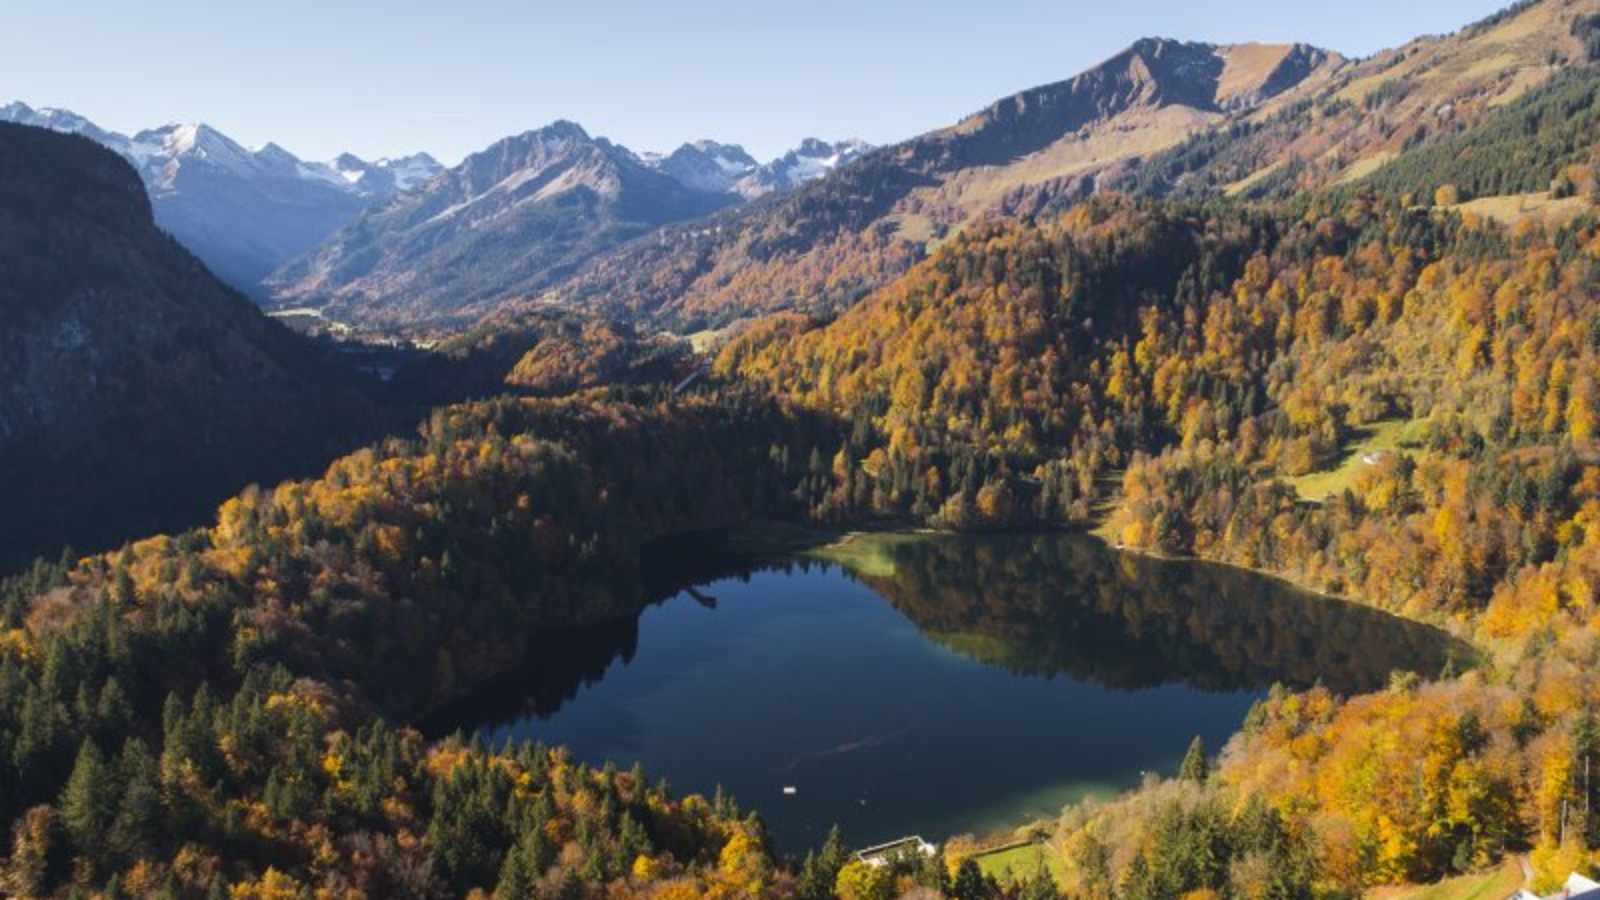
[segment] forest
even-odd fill
[[[671,405],[648,391],[631,399],[507,400],[439,410],[412,440],[393,440],[338,460],[320,478],[247,491],[223,504],[212,527],[139,541],[105,555],[36,566],[5,583],[0,660],[0,815],[16,823],[0,889],[19,898],[99,888],[105,896],[434,896],[493,890],[501,896],[577,896],[611,881],[741,897],[783,882],[759,825],[725,800],[674,799],[640,773],[590,769],[555,750],[426,742],[405,724],[518,661],[538,629],[606,619],[632,609],[639,592],[638,549],[652,535],[728,523],[790,505],[778,459],[833,440],[829,425],[752,395],[698,398]]]
[[[1511,104],[1482,104],[1445,124],[1382,123],[1417,83],[1384,79],[1355,101],[1287,105],[1269,117],[1195,135],[1079,203],[966,222],[924,257],[887,230],[858,231],[912,187],[880,156],[774,204],[771,228],[739,240],[681,225],[602,264],[570,295],[622,316],[524,311],[453,336],[384,387],[351,381],[315,404],[307,422],[343,421],[350,434],[284,437],[296,454],[222,502],[205,524],[33,562],[0,581],[0,895],[24,898],[736,898],[1345,898],[1527,859],[1539,892],[1600,861],[1600,227],[1595,201],[1600,79],[1572,65]],[[902,578],[864,581],[957,652],[1043,677],[1066,672],[1131,689],[1176,679],[1218,688],[1278,679],[1223,748],[1193,744],[1181,766],[1113,799],[1081,801],[1033,828],[1060,866],[996,881],[958,844],[942,857],[857,862],[837,832],[818,848],[774,847],[758,814],[553,747],[425,738],[419,723],[517,669],[564,628],[625,621],[650,597],[643,559],[664,539],[761,520],[814,529],[927,529],[951,532],[1095,531],[1109,545],[1018,542],[1014,556],[966,558],[939,541],[901,556]],[[1308,121],[1369,125],[1406,146],[1357,178],[1313,185],[1311,164],[1297,160],[1231,197],[1220,189],[1257,171],[1283,133]],[[756,277],[780,308],[753,310],[709,359],[583,291],[621,283],[636,303],[689,297],[666,316],[684,331],[716,323]],[[131,200],[132,237],[58,223],[34,236],[48,249],[81,234],[157,261],[150,280],[186,297],[196,270]],[[248,319],[278,397],[309,397],[325,359]],[[1293,608],[1207,605],[1230,579],[1271,576],[1302,587]],[[1496,221],[1461,205],[1477,198],[1534,193],[1569,202],[1571,216]],[[0,459],[51,490],[106,472],[51,470],[42,451]],[[1032,588],[974,603],[994,571],[1038,570]],[[181,478],[184,460],[160,458],[159,483],[109,478],[130,497]],[[382,423],[422,408],[414,430],[345,452]],[[1214,562],[1205,577],[1175,584],[1156,556]],[[109,411],[85,446],[109,455],[126,420]],[[1578,18],[1569,36],[1594,57],[1598,18]],[[307,456],[326,461],[319,474],[270,484]],[[209,371],[221,351],[174,360],[175,372]],[[1198,641],[1230,648],[1227,658],[1183,656]],[[1279,644],[1261,637],[1285,617],[1301,624]],[[241,443],[232,431],[211,446],[220,460]],[[127,523],[87,531],[99,547]],[[775,268],[750,264],[804,245]],[[1340,639],[1306,652],[1300,635]]]
[[[3,873],[7,892],[36,897],[100,886],[108,896],[464,895],[531,896],[893,896],[897,879],[963,897],[1034,891],[1161,897],[1198,889],[1245,897],[1351,893],[1373,882],[1429,879],[1530,848],[1544,873],[1583,865],[1591,840],[1596,585],[1600,583],[1600,461],[1594,450],[1600,245],[1594,220],[1512,230],[1360,196],[1293,213],[1103,198],[1054,221],[970,230],[896,284],[829,324],[781,317],[728,345],[707,384],[680,396],[649,386],[441,407],[408,439],[392,439],[337,460],[318,478],[243,492],[222,505],[212,526],[35,567],[8,581],[0,621],[0,812],[16,824]],[[553,750],[426,742],[408,724],[515,666],[541,629],[619,618],[639,602],[639,549],[653,537],[767,517],[816,524],[930,523],[952,530],[1082,525],[1103,514],[1120,544],[1264,569],[1448,631],[1483,657],[1444,661],[1437,680],[1400,679],[1370,694],[1336,694],[1322,686],[1274,691],[1202,778],[1160,783],[1108,805],[1075,807],[1053,826],[1071,881],[1031,878],[1004,888],[968,871],[852,870],[836,846],[803,862],[781,857],[730,800],[677,799],[640,773],[590,769]],[[1291,479],[1327,464],[1367,426],[1399,417],[1419,423],[1416,443],[1364,467],[1344,490],[1317,503],[1298,498]],[[1262,895],[1260,872],[1284,881]]]
[[[1108,806],[1072,809],[1052,829],[1078,894],[1163,897],[1208,890],[1232,896],[1352,895],[1375,883],[1428,881],[1529,850],[1543,887],[1587,866],[1593,844],[1593,763],[1600,488],[1595,372],[1600,346],[1600,231],[1592,214],[1566,224],[1511,227],[1404,205],[1383,192],[1328,196],[1296,214],[1097,199],[1050,223],[967,232],[901,281],[828,324],[791,320],[748,332],[721,354],[717,371],[757,382],[853,423],[815,516],[898,518],[954,529],[1067,526],[1100,520],[1112,541],[1145,552],[1216,560],[1267,572],[1448,630],[1484,654],[1479,666],[1445,666],[1433,682],[1405,677],[1370,695],[1280,691],[1255,711],[1200,784],[1159,784]],[[1366,453],[1346,485],[1322,498],[1301,497],[1296,479],[1334,466],[1372,430],[1399,422],[1410,436],[1398,449]],[[1284,837],[1266,847],[1243,840],[1270,822]],[[1268,889],[1267,873],[1288,870],[1304,880]]]
[[[885,896],[918,884],[959,897],[1070,894],[1162,897],[1197,889],[1237,896],[1344,895],[1376,882],[1429,879],[1530,848],[1545,874],[1583,865],[1591,840],[1596,585],[1600,583],[1600,463],[1594,448],[1600,247],[1595,221],[1514,229],[1406,207],[1374,194],[1329,199],[1301,213],[1102,197],[1052,221],[972,228],[899,281],[828,324],[781,316],[728,344],[707,383],[677,397],[664,386],[614,387],[550,399],[506,398],[438,408],[409,439],[391,439],[337,460],[318,478],[245,491],[223,504],[211,526],[35,567],[7,582],[0,620],[0,813],[16,824],[2,876],[8,893],[39,897],[97,888],[107,896],[467,895],[526,896]],[[1120,544],[1264,569],[1449,631],[1484,657],[1355,696],[1318,687],[1274,691],[1202,777],[1159,783],[1108,805],[1072,808],[1053,828],[1070,881],[1042,875],[1003,887],[962,868],[852,869],[838,847],[819,849],[808,863],[781,856],[729,799],[676,798],[640,773],[590,769],[555,750],[425,742],[410,724],[516,665],[541,630],[622,617],[639,602],[639,549],[652,538],[766,517],[823,525],[925,523],[956,530],[1084,525],[1102,515]],[[1291,480],[1334,461],[1365,427],[1399,417],[1418,423],[1416,443],[1364,467],[1343,491],[1316,502],[1299,499]],[[587,326],[562,338],[616,345],[617,333]]]

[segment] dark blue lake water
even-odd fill
[[[745,807],[760,810],[781,850],[798,851],[819,841],[834,822],[856,846],[916,832],[933,840],[1055,816],[1069,801],[1134,785],[1147,770],[1170,774],[1195,734],[1215,751],[1238,729],[1251,705],[1274,681],[1302,687],[1318,679],[1339,690],[1371,690],[1398,667],[1436,673],[1452,649],[1444,634],[1363,608],[1305,594],[1273,580],[1212,566],[1122,556],[1087,538],[1067,536],[983,537],[869,538],[852,549],[853,569],[798,560],[710,580],[645,609],[635,622],[562,636],[543,648],[521,685],[508,687],[470,723],[492,741],[523,738],[570,746],[579,760],[643,765],[679,792],[727,790]]]

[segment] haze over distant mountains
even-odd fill
[[[634,154],[565,123],[505,141],[413,195],[396,198],[338,233],[315,253],[284,268],[268,284],[278,305],[320,307],[329,315],[370,327],[449,328],[550,303],[652,317],[673,327],[691,328],[778,308],[837,309],[916,262],[928,244],[975,216],[1025,214],[1053,198],[1085,195],[1117,164],[1166,149],[1199,131],[1249,113],[1286,92],[1325,80],[1347,63],[1341,56],[1302,44],[1225,46],[1148,38],[1073,79],[1015,94],[947,128],[883,149],[810,141],[775,162],[760,167],[740,146],[701,140],[663,156]],[[538,142],[544,152],[519,156],[516,141]]]
[[[563,306],[643,319],[681,332],[711,328],[776,310],[835,313],[904,271],[973,220],[1041,215],[1102,190],[1152,195],[1269,197],[1366,179],[1411,149],[1442,141],[1541,84],[1568,59],[1587,59],[1579,14],[1562,3],[1536,3],[1441,37],[1425,37],[1358,62],[1306,44],[1208,44],[1148,37],[1070,79],[1019,92],[942,128],[888,147],[811,140],[763,165],[737,144],[701,139],[666,153],[638,153],[564,121],[506,138],[446,169],[425,155],[369,163],[348,154],[326,163],[304,162],[273,144],[252,152],[202,124],[116,136],[66,111],[0,107],[0,117],[87,135],[134,162],[151,193],[158,221],[223,277],[277,309],[307,308],[365,329],[441,332],[483,321],[512,321],[531,308]]]
[[[507,296],[523,296],[555,285],[592,257],[668,224],[695,219],[749,199],[786,191],[821,176],[864,149],[858,141],[831,145],[814,139],[774,162],[760,166],[741,147],[708,141],[686,144],[670,155],[640,155],[602,138],[592,137],[578,124],[563,121],[500,141],[416,190],[370,209],[311,254],[284,267],[267,282],[276,303],[286,306],[316,306],[332,317],[385,327],[427,322],[471,322]]]
[[[385,200],[436,175],[443,168],[427,154],[368,162],[347,153],[330,162],[308,162],[271,143],[253,152],[205,124],[173,124],[128,135],[108,131],[70,111],[50,108],[34,109],[18,102],[0,108],[0,120],[84,135],[119,153],[135,167],[150,194],[157,224],[175,236],[226,282],[259,297],[261,280],[284,262],[309,251],[371,202]]]
[[[640,158],[646,165],[670,175],[689,187],[712,193],[735,193],[747,199],[753,199],[773,193],[783,193],[822,176],[872,148],[858,139],[831,143],[808,137],[799,146],[767,164],[759,164],[740,145],[704,140],[685,144],[669,155],[643,153]]]
[[[833,315],[899,275],[952,234],[976,220],[1050,215],[1093,193],[1110,190],[1149,196],[1277,198],[1385,177],[1419,148],[1470,155],[1472,147],[1446,145],[1569,68],[1596,60],[1600,50],[1591,4],[1523,3],[1449,35],[1424,37],[1359,62],[1304,44],[1226,46],[1146,38],[1074,78],[1014,94],[948,127],[873,152],[779,199],[724,211],[706,222],[673,226],[596,258],[575,275],[541,294],[503,300],[494,316],[511,322],[530,307],[569,306],[640,318],[686,333],[782,310]]]
[[[380,208],[402,195],[422,188],[447,169],[427,153],[369,161],[348,152],[328,161],[304,161],[273,142],[253,151],[206,124],[173,124],[128,135],[106,130],[72,111],[14,102],[0,108],[0,120],[86,136],[126,157],[147,185],[157,221],[229,283],[262,300],[270,275],[291,262],[301,260],[270,283],[288,297],[307,291],[306,285],[291,286],[296,273],[324,271],[335,280],[348,273],[349,263],[338,260],[353,238],[334,234],[370,209],[379,221],[394,221],[398,213],[381,213]],[[789,190],[823,175],[869,148],[858,140],[831,143],[812,138],[775,160],[762,165],[737,145],[705,140],[687,143],[670,154],[638,153],[582,133],[580,140],[598,151],[586,173],[572,172],[558,183],[540,183],[541,200],[579,188],[599,188],[598,195],[620,198],[624,185],[629,193],[616,208],[598,214],[583,202],[563,204],[572,218],[528,247],[528,257],[501,281],[516,282],[516,271],[539,272],[621,240],[669,221],[701,215],[722,206]],[[467,195],[498,187],[504,197],[509,177],[524,185],[540,182],[540,171],[554,162],[546,157],[522,161],[540,170],[508,169],[494,184],[483,184],[485,157],[507,150],[517,138],[507,138],[451,170],[456,177],[435,196],[455,196],[454,205],[491,199]],[[338,285],[342,291],[367,291],[383,279],[383,266],[363,257],[357,267],[373,264],[359,285]],[[555,123],[540,132],[563,133],[568,123]]]

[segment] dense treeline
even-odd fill
[[[1265,454],[1297,459],[1302,470],[1336,449],[1342,423],[1336,411],[1284,395],[1303,388],[1278,353],[1298,326],[1322,339],[1352,321],[1395,312],[1394,288],[1363,271],[1365,254],[1388,264],[1388,242],[1401,244],[1398,278],[1457,241],[1469,253],[1478,233],[1457,235],[1456,223],[1356,203],[1342,213],[1293,219],[1221,207],[1187,208],[1100,198],[1043,227],[1009,225],[969,230],[915,271],[828,326],[808,329],[793,320],[753,329],[722,352],[716,371],[764,383],[809,406],[832,411],[854,422],[844,455],[833,461],[834,489],[815,509],[823,519],[860,512],[904,516],[955,529],[1082,522],[1093,513],[1099,477],[1126,464],[1130,452],[1192,439],[1206,429],[1231,429],[1249,421]],[[1297,295],[1270,278],[1275,268],[1293,267]],[[1264,414],[1281,403],[1295,410],[1295,418]],[[1272,317],[1258,305],[1299,306]]]
[[[1531,847],[1543,887],[1591,864],[1594,734],[1596,625],[1593,610],[1600,577],[1600,464],[1595,441],[1600,259],[1595,223],[1586,219],[1561,229],[1461,229],[1436,258],[1397,269],[1398,254],[1337,290],[1343,316],[1307,330],[1292,305],[1275,311],[1272,296],[1305,298],[1324,259],[1263,285],[1265,302],[1252,302],[1259,325],[1285,337],[1277,364],[1290,379],[1269,390],[1277,409],[1232,428],[1213,427],[1193,399],[1184,405],[1197,427],[1157,457],[1138,457],[1127,470],[1112,532],[1131,545],[1265,568],[1414,617],[1446,622],[1493,653],[1494,665],[1461,678],[1424,686],[1402,681],[1387,693],[1341,701],[1322,693],[1277,696],[1253,715],[1224,758],[1215,792],[1233,803],[1255,795],[1315,836],[1321,878],[1350,890],[1378,881],[1427,879],[1489,862],[1509,850]],[[1276,452],[1261,436],[1279,430],[1313,439],[1335,447],[1354,427],[1399,416],[1418,424],[1413,445],[1368,454],[1348,484],[1320,503],[1307,503],[1279,476],[1307,469],[1301,452]],[[1210,335],[1188,347],[1189,358],[1205,359],[1216,344]],[[1363,314],[1362,280],[1390,290],[1374,294]],[[1091,834],[1098,825],[1074,823],[1064,830]],[[1239,337],[1221,333],[1221,346],[1236,345]]]
[[[425,352],[408,354],[400,360],[388,386],[397,399],[423,408],[491,397],[508,392],[538,396],[554,396],[607,385],[641,385],[674,381],[687,375],[694,366],[689,342],[663,334],[644,334],[626,324],[566,311],[545,310],[510,323],[485,324],[442,341]]]
[[[1229,422],[1200,398],[1182,398],[1184,437],[1158,457],[1136,458],[1126,473],[1112,532],[1129,544],[1267,568],[1410,616],[1449,623],[1493,652],[1496,664],[1464,678],[1342,702],[1321,693],[1277,697],[1258,712],[1226,755],[1215,791],[1229,803],[1256,796],[1315,836],[1320,878],[1350,891],[1375,881],[1424,879],[1486,863],[1508,850],[1530,846],[1544,886],[1589,865],[1593,715],[1600,688],[1593,680],[1600,468],[1595,444],[1598,244],[1592,220],[1555,230],[1459,229],[1431,262],[1371,245],[1343,258],[1313,259],[1261,284],[1249,303],[1256,330],[1278,335],[1277,382],[1266,385],[1275,407],[1262,416]],[[1314,468],[1357,426],[1399,416],[1421,424],[1416,446],[1369,454],[1348,486],[1319,504],[1306,502],[1276,476]],[[1249,337],[1227,331],[1178,337],[1168,351],[1200,364]],[[1350,279],[1327,285],[1341,306],[1307,317],[1322,272]],[[1135,368],[1155,386],[1162,365]],[[1092,833],[1099,825],[1072,823],[1065,832]]]
[[[1594,136],[1600,125],[1600,71],[1570,68],[1510,106],[1492,113],[1479,127],[1420,148],[1387,164],[1360,182],[1360,188],[1394,196],[1408,194],[1429,202],[1440,189],[1450,187],[1460,200],[1550,190],[1569,195],[1577,188],[1566,168],[1581,165],[1587,172],[1593,161]]]
[[[1497,587],[1519,570],[1569,556],[1584,544],[1596,511],[1595,429],[1600,405],[1594,373],[1600,350],[1600,312],[1594,288],[1600,276],[1600,247],[1591,223],[1510,235],[1498,247],[1467,229],[1436,263],[1351,271],[1355,284],[1335,288],[1342,297],[1342,321],[1295,335],[1304,315],[1274,308],[1272,297],[1292,297],[1288,279],[1310,288],[1323,260],[1264,286],[1264,300],[1252,303],[1261,328],[1289,336],[1286,355],[1274,364],[1285,380],[1266,386],[1278,406],[1272,413],[1227,429],[1203,401],[1183,400],[1188,427],[1182,441],[1159,457],[1138,460],[1127,471],[1115,533],[1131,544],[1291,572],[1302,579],[1411,614],[1484,612]],[[1415,449],[1370,454],[1347,488],[1320,505],[1302,504],[1288,485],[1261,479],[1262,472],[1297,475],[1320,463],[1354,428],[1399,416],[1422,425]],[[1197,336],[1189,355],[1202,362],[1241,338],[1226,333]],[[1361,280],[1390,292],[1363,298]],[[1272,433],[1292,436],[1274,447]]]
[[[1591,217],[1550,229],[1533,223],[1508,230],[1361,194],[1306,202],[1298,213],[1183,210],[1108,199],[1084,205],[1054,224],[970,230],[899,282],[827,326],[788,318],[750,331],[719,358],[718,372],[751,379],[853,423],[816,514],[825,518],[888,514],[953,528],[1086,521],[1120,469],[1111,535],[1131,546],[1264,568],[1407,616],[1445,625],[1487,651],[1484,667],[1428,685],[1402,680],[1389,691],[1345,701],[1323,690],[1273,696],[1228,750],[1216,776],[1193,788],[1155,787],[1107,809],[1074,809],[1056,830],[1075,890],[1164,897],[1192,889],[1255,897],[1355,891],[1374,882],[1424,879],[1485,864],[1512,850],[1534,848],[1542,879],[1587,866],[1591,709],[1596,702],[1594,608],[1600,576],[1600,455],[1595,444],[1600,363],[1600,229]],[[1406,422],[1407,444],[1367,454],[1345,486],[1319,502],[1303,499],[1289,479],[1334,466],[1370,429]],[[1239,808],[1259,803],[1294,839],[1269,853],[1244,843]],[[1298,879],[1264,894],[1246,887],[1288,865]],[[1195,868],[1190,829],[1208,834],[1207,867]],[[1289,712],[1303,717],[1278,730],[1261,724]],[[1381,789],[1373,777],[1420,771]],[[1160,245],[1162,262],[1141,256]]]
[[[10,896],[42,896],[103,887],[107,896],[297,897],[313,890],[337,896],[460,896],[476,888],[506,897],[620,895],[656,889],[735,896],[793,892],[755,820],[744,819],[727,803],[671,799],[636,773],[597,772],[538,747],[497,754],[451,741],[431,746],[402,724],[519,663],[536,631],[631,614],[640,600],[638,548],[654,535],[738,522],[758,512],[782,515],[794,504],[780,460],[837,444],[836,426],[756,397],[734,394],[669,401],[645,391],[630,398],[504,401],[440,409],[413,440],[394,440],[339,460],[319,479],[247,491],[223,505],[214,527],[137,542],[111,554],[36,567],[6,583],[0,619],[0,817],[16,826],[0,883]]]
[[[206,530],[142,541],[110,554],[37,567],[9,584],[0,622],[0,813],[17,824],[4,874],[11,892],[38,895],[103,885],[126,894],[294,896],[306,890],[433,896],[496,890],[503,896],[687,895],[886,896],[918,886],[960,897],[1055,891],[1047,875],[1002,887],[940,866],[850,867],[836,847],[795,868],[779,862],[754,821],[730,807],[643,789],[641,776],[588,770],[547,751],[428,744],[404,725],[519,665],[543,630],[627,616],[644,595],[636,560],[649,538],[763,516],[840,522],[894,516],[955,528],[1087,522],[1125,467],[1113,527],[1125,543],[1270,568],[1474,638],[1489,656],[1472,674],[1343,701],[1322,689],[1273,695],[1208,777],[1142,791],[1110,807],[1073,809],[1056,829],[1072,891],[1154,897],[1203,888],[1239,896],[1338,893],[1375,881],[1432,877],[1533,845],[1550,872],[1582,855],[1589,832],[1582,732],[1600,687],[1590,679],[1600,473],[1594,458],[1597,234],[1594,222],[1508,232],[1362,197],[1291,214],[1097,200],[1050,224],[972,228],[902,281],[825,327],[790,316],[752,329],[721,354],[716,374],[758,383],[672,395],[662,387],[549,400],[509,399],[439,409],[411,440],[394,440],[336,461],[321,478],[240,493]],[[1345,493],[1308,504],[1280,479],[1327,466],[1364,427],[1401,416],[1423,423],[1421,445],[1374,460]],[[1047,629],[1020,642],[1012,664],[1033,666],[1052,655]],[[992,624],[908,598],[908,608],[983,632]],[[1432,774],[1375,791],[1370,773],[1417,770]],[[1197,611],[1189,627],[1229,629]],[[1454,743],[1410,741],[1438,731]]]

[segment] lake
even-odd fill
[[[831,564],[803,555],[740,569],[681,541],[661,555],[687,589],[667,589],[632,622],[548,636],[520,677],[457,712],[455,722],[493,741],[529,739],[569,746],[577,758],[594,764],[639,762],[678,791],[712,793],[720,784],[747,809],[759,809],[781,851],[799,852],[818,843],[834,822],[857,847],[915,833],[936,841],[960,832],[986,832],[1057,814],[1067,802],[1135,785],[1147,771],[1172,774],[1193,735],[1216,753],[1274,682],[1303,688],[1317,681],[1343,693],[1376,689],[1398,668],[1433,675],[1465,650],[1441,632],[1360,606],[1308,594],[1274,579],[1207,564],[1161,561],[1117,553],[1094,539],[1076,535],[934,536],[883,535],[855,538]]]

